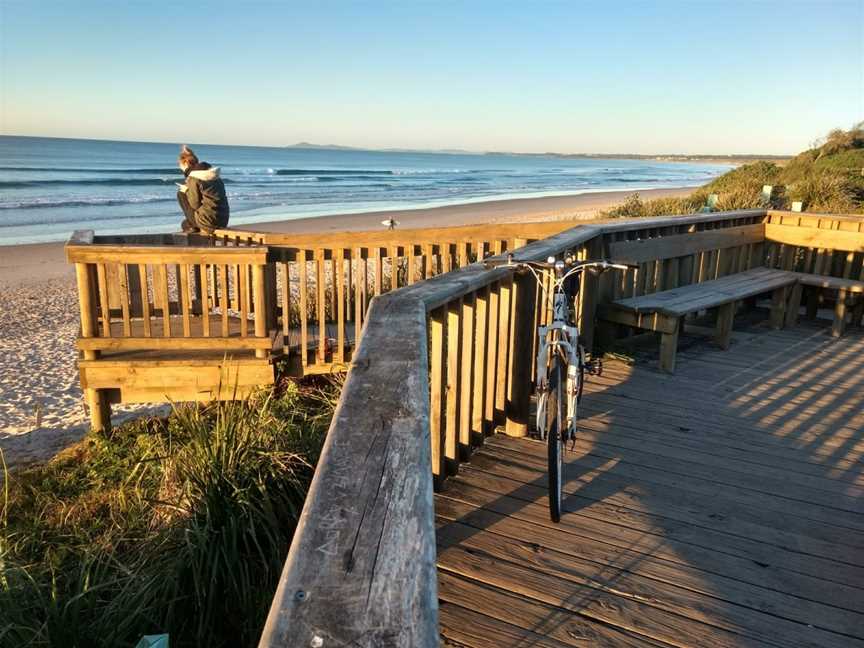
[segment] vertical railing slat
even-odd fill
[[[439,486],[445,473],[444,468],[444,462],[445,458],[442,435],[442,397],[444,385],[444,334],[446,315],[446,307],[442,307],[433,311],[429,319],[430,351],[430,434],[432,474]]]
[[[473,386],[474,346],[475,324],[474,320],[475,310],[475,298],[473,294],[463,298],[461,317],[461,370],[459,380],[459,391],[461,398],[459,406],[458,433],[459,459],[463,461],[468,459],[471,443]]]
[[[117,268],[119,281],[119,291],[121,303],[121,307],[123,327],[123,335],[127,337],[132,337],[131,325],[129,290],[127,274],[127,268],[125,264],[117,264]]]
[[[282,318],[282,328],[284,349],[286,354],[290,354],[290,344],[289,340],[290,332],[290,306],[291,300],[290,269],[289,262],[286,261],[279,263],[280,278],[282,286],[281,298]]]
[[[248,322],[249,310],[248,306],[249,302],[248,295],[249,290],[248,279],[248,264],[237,264],[237,278],[238,276],[237,293],[237,300],[239,308],[240,318],[239,324],[240,326],[240,336],[244,338],[248,336]]]
[[[459,432],[458,427],[459,410],[461,401],[460,384],[460,347],[462,308],[462,299],[457,299],[447,304],[447,321],[446,342],[447,352],[446,375],[446,387],[444,393],[446,397],[445,454],[447,462],[447,470],[449,474],[455,473],[459,458],[457,453]]]
[[[207,265],[203,263],[195,266],[197,270],[195,274],[198,281],[198,286],[197,290],[202,326],[202,337],[211,337],[210,314],[210,297],[209,288],[210,273]]]
[[[500,316],[499,312],[500,282],[495,282],[490,288],[488,304],[488,326],[487,349],[486,381],[484,397],[484,434],[491,434],[494,428],[495,416],[495,396],[499,342],[499,326]]]
[[[189,278],[189,266],[185,264],[178,264],[178,268],[180,273],[180,279],[178,287],[178,300],[180,303],[182,316],[183,337],[191,337],[190,297]]]
[[[99,299],[99,306],[101,314],[102,326],[102,333],[104,337],[111,337],[111,319],[108,295],[108,290],[106,276],[105,265],[101,263],[96,265]]]
[[[229,265],[221,265],[221,280],[220,284],[221,294],[221,301],[220,305],[221,315],[221,332],[223,337],[228,337],[230,333],[229,310],[230,306],[229,289]]]
[[[485,417],[485,391],[487,371],[487,350],[489,346],[487,342],[488,307],[490,290],[488,285],[476,293],[475,306],[474,363],[471,428],[475,440],[482,441],[485,431],[484,421]]]
[[[324,364],[326,360],[327,342],[326,294],[325,260],[324,255],[325,253],[323,249],[316,249],[314,253],[315,261],[314,265],[315,273],[316,297],[316,315],[318,322],[318,328],[317,363]]]
[[[304,371],[308,364],[308,282],[307,251],[302,249],[298,251],[299,298],[300,324],[300,340],[299,349],[301,361],[301,365]]]
[[[254,332],[256,338],[266,338],[268,333],[268,314],[266,310],[266,288],[265,265],[257,263],[252,266],[252,296],[254,316]],[[266,358],[268,354],[267,349],[255,348],[255,356],[258,358]]]
[[[167,264],[161,262],[158,266],[159,294],[162,308],[163,334],[164,337],[171,337],[170,308],[170,300],[168,286]]]
[[[335,361],[341,363],[345,361],[345,338],[346,316],[345,283],[344,269],[345,261],[345,249],[338,248],[333,250],[334,258],[334,268],[336,285],[335,290],[337,297],[337,310],[336,314],[337,324],[337,341]]]
[[[145,337],[152,337],[151,320],[151,305],[148,284],[148,273],[146,264],[139,264],[139,271],[141,298],[143,332]]]

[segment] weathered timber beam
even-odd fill
[[[287,646],[430,647],[439,645],[434,518],[429,433],[429,395],[426,322],[426,310],[420,301],[386,295],[373,300],[356,355],[350,368],[259,645],[266,648]]]
[[[68,262],[93,263],[176,264],[264,264],[267,260],[268,247],[191,247],[169,246],[81,245],[67,243],[65,247]]]

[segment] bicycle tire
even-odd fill
[[[562,424],[565,419],[562,409],[564,402],[563,384],[561,372],[561,361],[557,354],[552,359],[549,377],[549,389],[546,405],[546,425],[548,457],[548,481],[550,517],[553,522],[559,522],[562,508],[563,472],[562,457]]]

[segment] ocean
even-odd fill
[[[201,158],[222,169],[231,210],[231,225],[345,213],[437,206],[494,199],[576,194],[614,190],[638,190],[701,185],[729,169],[728,165],[609,159],[564,159],[552,156],[408,152],[208,145],[189,144]],[[180,145],[174,144],[0,136],[0,245],[65,240],[74,229],[92,229],[100,233],[150,233],[178,231],[181,213],[177,204],[175,182],[183,182],[175,163]]]

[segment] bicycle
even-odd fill
[[[505,260],[488,260],[483,263],[487,268],[504,267],[530,271],[539,285],[545,304],[548,298],[543,280],[538,271],[554,273],[552,285],[552,318],[549,324],[538,327],[538,346],[535,368],[535,390],[537,397],[537,436],[547,443],[550,516],[553,522],[559,523],[562,507],[563,467],[562,454],[567,441],[575,442],[578,403],[581,399],[585,373],[600,375],[602,371],[602,359],[587,360],[584,348],[579,341],[579,331],[570,310],[571,298],[565,282],[574,278],[572,293],[573,313],[577,311],[580,286],[579,275],[587,270],[599,273],[611,269],[632,269],[632,265],[611,263],[607,261],[578,261],[569,256],[562,261],[550,256],[546,262],[514,262],[511,254]]]

